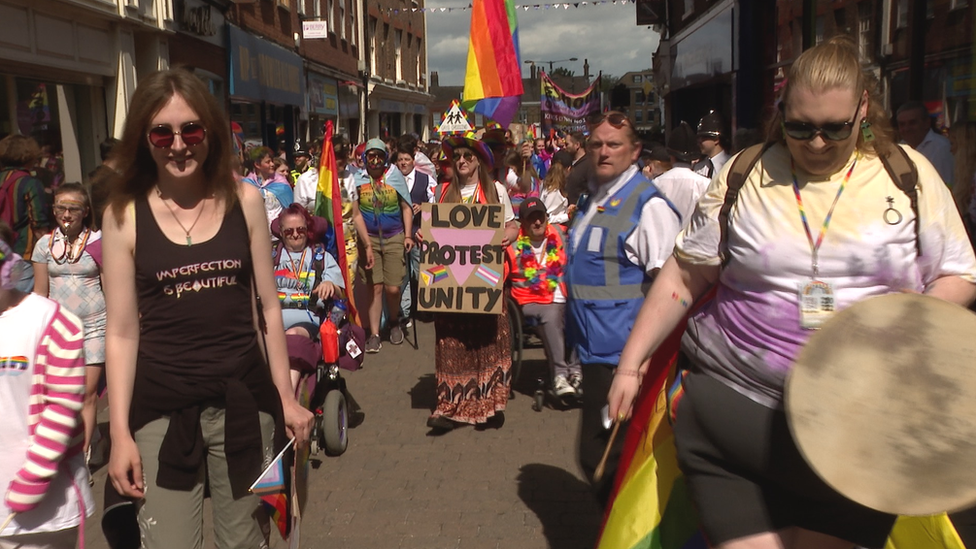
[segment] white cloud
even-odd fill
[[[573,7],[571,2],[569,9],[527,10],[517,9],[521,55],[523,60],[545,61],[578,58],[576,62],[565,61],[553,64],[572,70],[578,75],[583,75],[583,60],[588,59],[591,75],[600,72],[620,76],[626,72],[651,68],[651,56],[658,44],[659,35],[646,27],[638,27],[635,22],[635,5],[631,3]],[[471,10],[456,10],[451,12],[435,12],[427,14],[429,70],[438,72],[440,85],[463,85],[469,35]],[[465,6],[464,0],[428,0],[424,6],[431,8]],[[534,0],[516,0],[516,4],[534,4]],[[528,76],[528,65],[523,64],[523,75]],[[548,62],[542,66],[548,72]]]

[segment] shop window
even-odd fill
[[[872,51],[873,47],[872,42],[872,2],[864,1],[858,5],[858,46],[861,62],[866,64],[871,63],[873,58]]]
[[[370,43],[370,73],[373,75],[377,75],[377,56],[378,42],[376,34],[378,22],[376,18],[370,17],[369,20],[369,35],[368,39]]]
[[[422,80],[421,76],[422,72],[421,70],[423,49],[422,48],[422,40],[418,37],[416,41],[415,40],[417,50],[415,70],[415,80],[420,87]]]
[[[399,29],[395,29],[395,70],[396,80],[399,82],[403,80],[402,63],[402,45],[403,31]]]
[[[358,30],[356,25],[355,6],[350,11],[349,19],[350,29],[350,42],[352,46],[357,46],[357,40]]]
[[[896,28],[907,28],[908,22],[908,0],[897,0],[896,9]]]

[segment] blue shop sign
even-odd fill
[[[228,56],[230,67],[230,95],[234,97],[290,105],[302,105],[305,101],[305,82],[302,58],[287,50],[231,25],[227,25],[229,40]]]
[[[338,84],[336,80],[310,72],[308,74],[308,89],[309,112],[313,114],[332,116],[338,116],[339,109]]]

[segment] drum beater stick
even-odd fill
[[[596,468],[593,478],[594,482],[599,482],[604,474],[606,463],[608,459],[611,448],[618,433],[619,428],[622,421],[619,420],[614,422],[613,428],[610,435],[606,448],[601,459]]]

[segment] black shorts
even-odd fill
[[[761,533],[797,527],[833,536],[870,549],[883,547],[897,516],[873,510],[851,501],[824,483],[809,466],[799,452],[791,435],[784,412],[760,405],[717,380],[700,373],[691,373],[684,380],[685,394],[678,404],[675,431],[679,465],[686,478],[692,499],[698,509],[706,538],[714,545]]]

